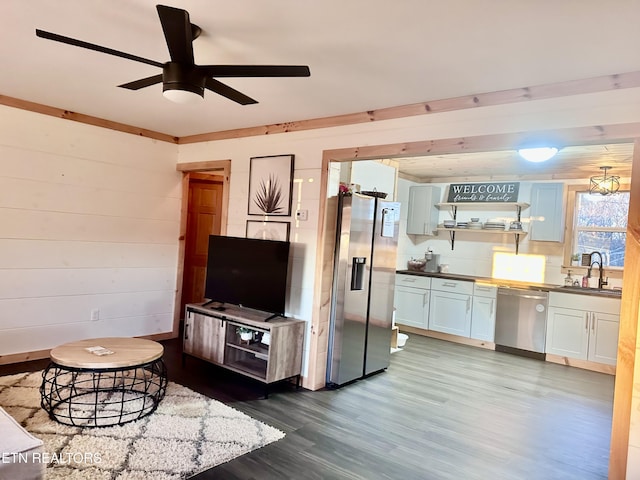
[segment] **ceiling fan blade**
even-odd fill
[[[308,66],[289,66],[267,65],[211,65],[209,66],[199,66],[198,69],[202,71],[205,75],[215,77],[310,77],[310,71]]]
[[[206,88],[225,97],[242,105],[254,104],[258,103],[257,101],[230,87],[216,80],[211,78],[207,78],[205,85]]]
[[[162,68],[163,64],[158,62],[123,52],[68,37],[45,31],[36,28],[36,35],[41,38],[47,39],[99,52],[139,62]]]
[[[192,40],[194,39],[188,12],[186,10],[160,5],[156,6],[163,30],[172,62],[194,65]]]
[[[156,75],[134,81],[117,86],[123,88],[133,90],[138,90],[155,84],[162,83],[163,78],[163,74]]]

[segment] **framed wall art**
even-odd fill
[[[294,155],[278,155],[276,156],[254,157],[250,158],[249,193],[248,215],[291,216],[292,195],[294,164]]]
[[[290,226],[290,222],[247,220],[246,229],[246,237],[267,240],[289,241]]]

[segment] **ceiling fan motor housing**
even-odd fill
[[[181,64],[176,62],[167,62],[163,67],[163,92],[169,90],[184,90],[192,92],[204,97],[204,91],[206,78],[195,66]]]

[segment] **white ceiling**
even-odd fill
[[[204,30],[193,46],[197,64],[305,64],[310,66],[311,78],[275,78],[223,79],[226,83],[261,102],[256,105],[241,106],[208,91],[200,105],[175,105],[161,97],[161,84],[133,92],[116,86],[161,72],[155,67],[38,38],[34,31],[38,28],[162,62],[170,59],[153,1],[147,0],[1,0],[0,5],[0,66],[0,94],[173,135],[182,136],[350,113],[478,93],[640,70],[640,28],[640,0],[394,0],[233,0],[165,0],[165,4],[189,10],[192,21]]]

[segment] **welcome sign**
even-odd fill
[[[518,202],[519,182],[498,182],[496,183],[478,183],[456,184],[450,184],[447,203],[472,203],[495,202]]]

